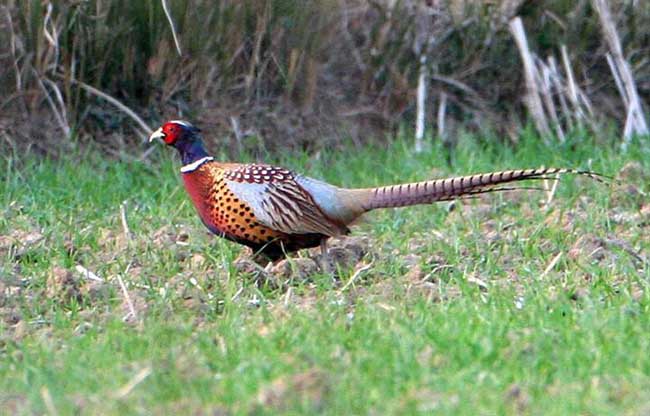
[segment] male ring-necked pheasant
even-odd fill
[[[327,238],[347,234],[351,223],[365,212],[378,208],[399,207],[445,201],[483,193],[508,189],[496,187],[501,184],[524,180],[545,178],[549,175],[565,173],[581,174],[597,179],[598,174],[570,169],[547,168],[503,171],[373,188],[357,189],[340,188],[293,172],[284,168],[261,164],[222,163],[209,156],[204,147],[198,129],[186,121],[175,120],[168,122],[151,134],[149,142],[159,138],[179,151],[183,165],[181,169],[183,181],[203,223],[215,234],[248,246],[274,260],[284,257],[287,253],[324,244]]]

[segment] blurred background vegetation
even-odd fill
[[[141,146],[147,128],[114,103],[114,99],[129,107],[151,128],[167,118],[188,118],[202,127],[209,139],[227,149],[274,151],[287,148],[313,150],[351,140],[357,143],[384,140],[402,129],[410,132],[414,125],[419,66],[424,55],[428,69],[427,132],[435,137],[438,128],[437,103],[443,95],[446,99],[444,118],[450,138],[463,129],[513,141],[529,120],[524,101],[526,86],[521,57],[507,24],[515,15],[522,18],[531,50],[542,60],[560,59],[561,46],[565,44],[575,80],[593,108],[592,127],[622,130],[625,109],[605,56],[607,51],[598,17],[589,0],[419,0],[168,0],[183,56],[179,56],[174,44],[173,33],[160,0],[3,0],[0,7],[0,86],[4,92],[0,107],[0,146],[54,155],[79,146],[96,146],[112,154],[132,153],[133,145]],[[650,1],[612,0],[609,5],[641,98],[647,101],[650,94]]]

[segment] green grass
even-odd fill
[[[641,414],[650,412],[650,303],[648,255],[648,152],[638,145],[626,154],[586,139],[550,149],[529,138],[516,149],[494,148],[465,136],[455,154],[453,167],[446,166],[444,149],[436,146],[421,155],[411,155],[409,143],[397,142],[384,148],[354,149],[312,157],[293,155],[275,162],[344,186],[364,186],[508,168],[560,165],[591,169],[620,177],[626,185],[604,185],[582,178],[563,178],[549,207],[544,207],[545,192],[494,195],[455,205],[444,204],[372,213],[352,233],[370,237],[373,242],[365,262],[373,266],[344,289],[355,268],[343,270],[339,278],[321,274],[277,288],[237,271],[233,264],[241,248],[207,234],[180,186],[177,162],[161,147],[153,164],[110,162],[91,152],[61,161],[4,159],[0,201],[0,413],[120,414],[205,413],[256,413],[395,414],[436,412],[462,414]],[[93,287],[74,270],[80,264],[108,281]],[[122,277],[138,315],[124,320],[128,310],[117,277]],[[124,200],[132,239],[124,238],[120,217],[120,205]],[[182,245],[177,242],[181,233],[190,236]]]

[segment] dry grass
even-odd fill
[[[354,0],[309,2],[308,6],[296,0],[240,1],[211,2],[202,0],[169,2],[169,12],[176,30],[172,31],[161,1],[100,1],[76,2],[28,0],[9,0],[0,9],[0,59],[4,96],[0,125],[7,133],[1,143],[32,147],[42,154],[71,150],[70,134],[82,142],[92,142],[118,153],[135,140],[110,135],[118,131],[140,134],[145,127],[168,117],[190,117],[230,148],[260,151],[288,147],[319,148],[350,136],[359,143],[383,131],[394,131],[401,122],[413,120],[420,49],[429,54],[431,97],[447,96],[447,129],[454,133],[460,120],[464,129],[483,130],[492,128],[514,134],[524,122],[522,65],[506,22],[516,14],[522,17],[532,51],[544,59],[550,55],[559,59],[561,45],[567,45],[575,81],[596,109],[595,121],[624,120],[615,83],[608,68],[597,18],[588,3],[562,0],[481,2],[466,1],[400,2]],[[614,18],[642,100],[648,96],[650,67],[647,62],[650,7],[644,2],[614,1]],[[183,56],[179,58],[173,33],[177,34]]]

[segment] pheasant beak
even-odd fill
[[[165,135],[166,134],[162,131],[162,127],[152,133],[149,137],[149,143],[150,143],[156,139],[164,139]]]

